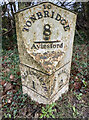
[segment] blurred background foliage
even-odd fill
[[[16,30],[15,21],[14,12],[15,14],[18,10],[25,9],[23,8],[28,7],[39,3],[41,3],[36,1],[34,2],[19,2],[15,1],[17,2],[2,2],[2,4],[0,5],[2,8],[1,17],[2,15],[2,39],[3,37],[2,41],[2,45],[3,49],[10,49],[10,47],[13,49],[14,45],[16,42]],[[76,37],[78,33],[80,35],[80,39],[82,36],[84,36],[84,39],[82,41],[79,39],[75,39],[75,42],[80,43],[80,44],[84,42],[85,43],[86,41],[86,45],[87,44],[89,37],[89,2],[67,2],[67,0],[64,2],[55,2],[54,0],[54,3],[64,8],[66,8],[77,13],[78,14],[77,19],[76,29],[77,33],[76,31]],[[9,44],[10,42],[10,45]]]

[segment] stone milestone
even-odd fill
[[[27,93],[32,99],[40,103],[49,104],[55,101],[64,93],[68,90],[70,74],[71,61],[72,55],[73,46],[73,42],[75,30],[76,19],[77,15],[52,3],[48,2],[43,2],[43,3],[30,7],[18,12],[15,14],[16,24],[16,30],[17,34],[18,46],[20,60],[21,80],[22,78],[23,93]]]

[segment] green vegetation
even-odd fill
[[[42,111],[41,109],[42,114],[41,114],[40,118],[55,118],[55,115],[54,117],[53,112],[57,112],[55,111],[57,110],[52,108],[55,107],[56,103],[53,103],[49,105],[46,105],[46,107],[42,107]]]

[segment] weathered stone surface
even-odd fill
[[[58,97],[62,95],[61,94],[65,92],[65,90],[68,90],[68,86],[69,80],[68,81],[69,76],[69,72],[68,69],[70,65],[70,63],[67,63],[64,67],[60,69],[51,75],[49,76],[50,75],[45,75],[45,74],[36,70],[35,70],[32,68],[23,64],[20,64],[21,71],[22,81],[23,89],[24,93],[28,93],[32,98],[32,99],[36,101],[46,103],[44,104],[50,103],[51,99],[53,99],[55,101],[57,98]],[[59,96],[58,94],[56,98],[55,96],[58,92]],[[41,98],[39,97],[40,95],[41,97]],[[67,86],[66,88],[64,87]],[[31,92],[32,90],[32,94]]]
[[[63,93],[68,90],[68,86],[70,74],[71,61],[73,45],[73,41],[75,28],[76,16],[75,14],[67,10],[61,8],[51,3],[46,2],[36,6],[29,8],[23,11],[18,12],[15,17],[16,19],[16,29],[17,33],[18,45],[20,60],[21,64],[20,65],[22,80],[23,87],[23,91],[24,93],[28,93],[31,97],[31,98],[40,103],[46,103],[44,104],[50,103],[58,99],[59,96]]]

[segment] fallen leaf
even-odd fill
[[[1,81],[0,85],[1,84],[3,87],[6,81],[2,80],[4,81]]]
[[[18,77],[20,74],[20,72],[17,72]]]
[[[10,69],[8,68],[5,70],[8,72],[10,72]]]
[[[8,82],[5,87],[4,93],[5,91],[5,93],[10,90],[13,89],[13,85],[12,87],[11,83]]]
[[[11,100],[9,98],[8,103],[11,103]]]
[[[82,82],[75,82],[74,85],[74,90],[80,90],[82,86]]]
[[[11,80],[15,78],[14,77],[11,73],[10,78]]]

